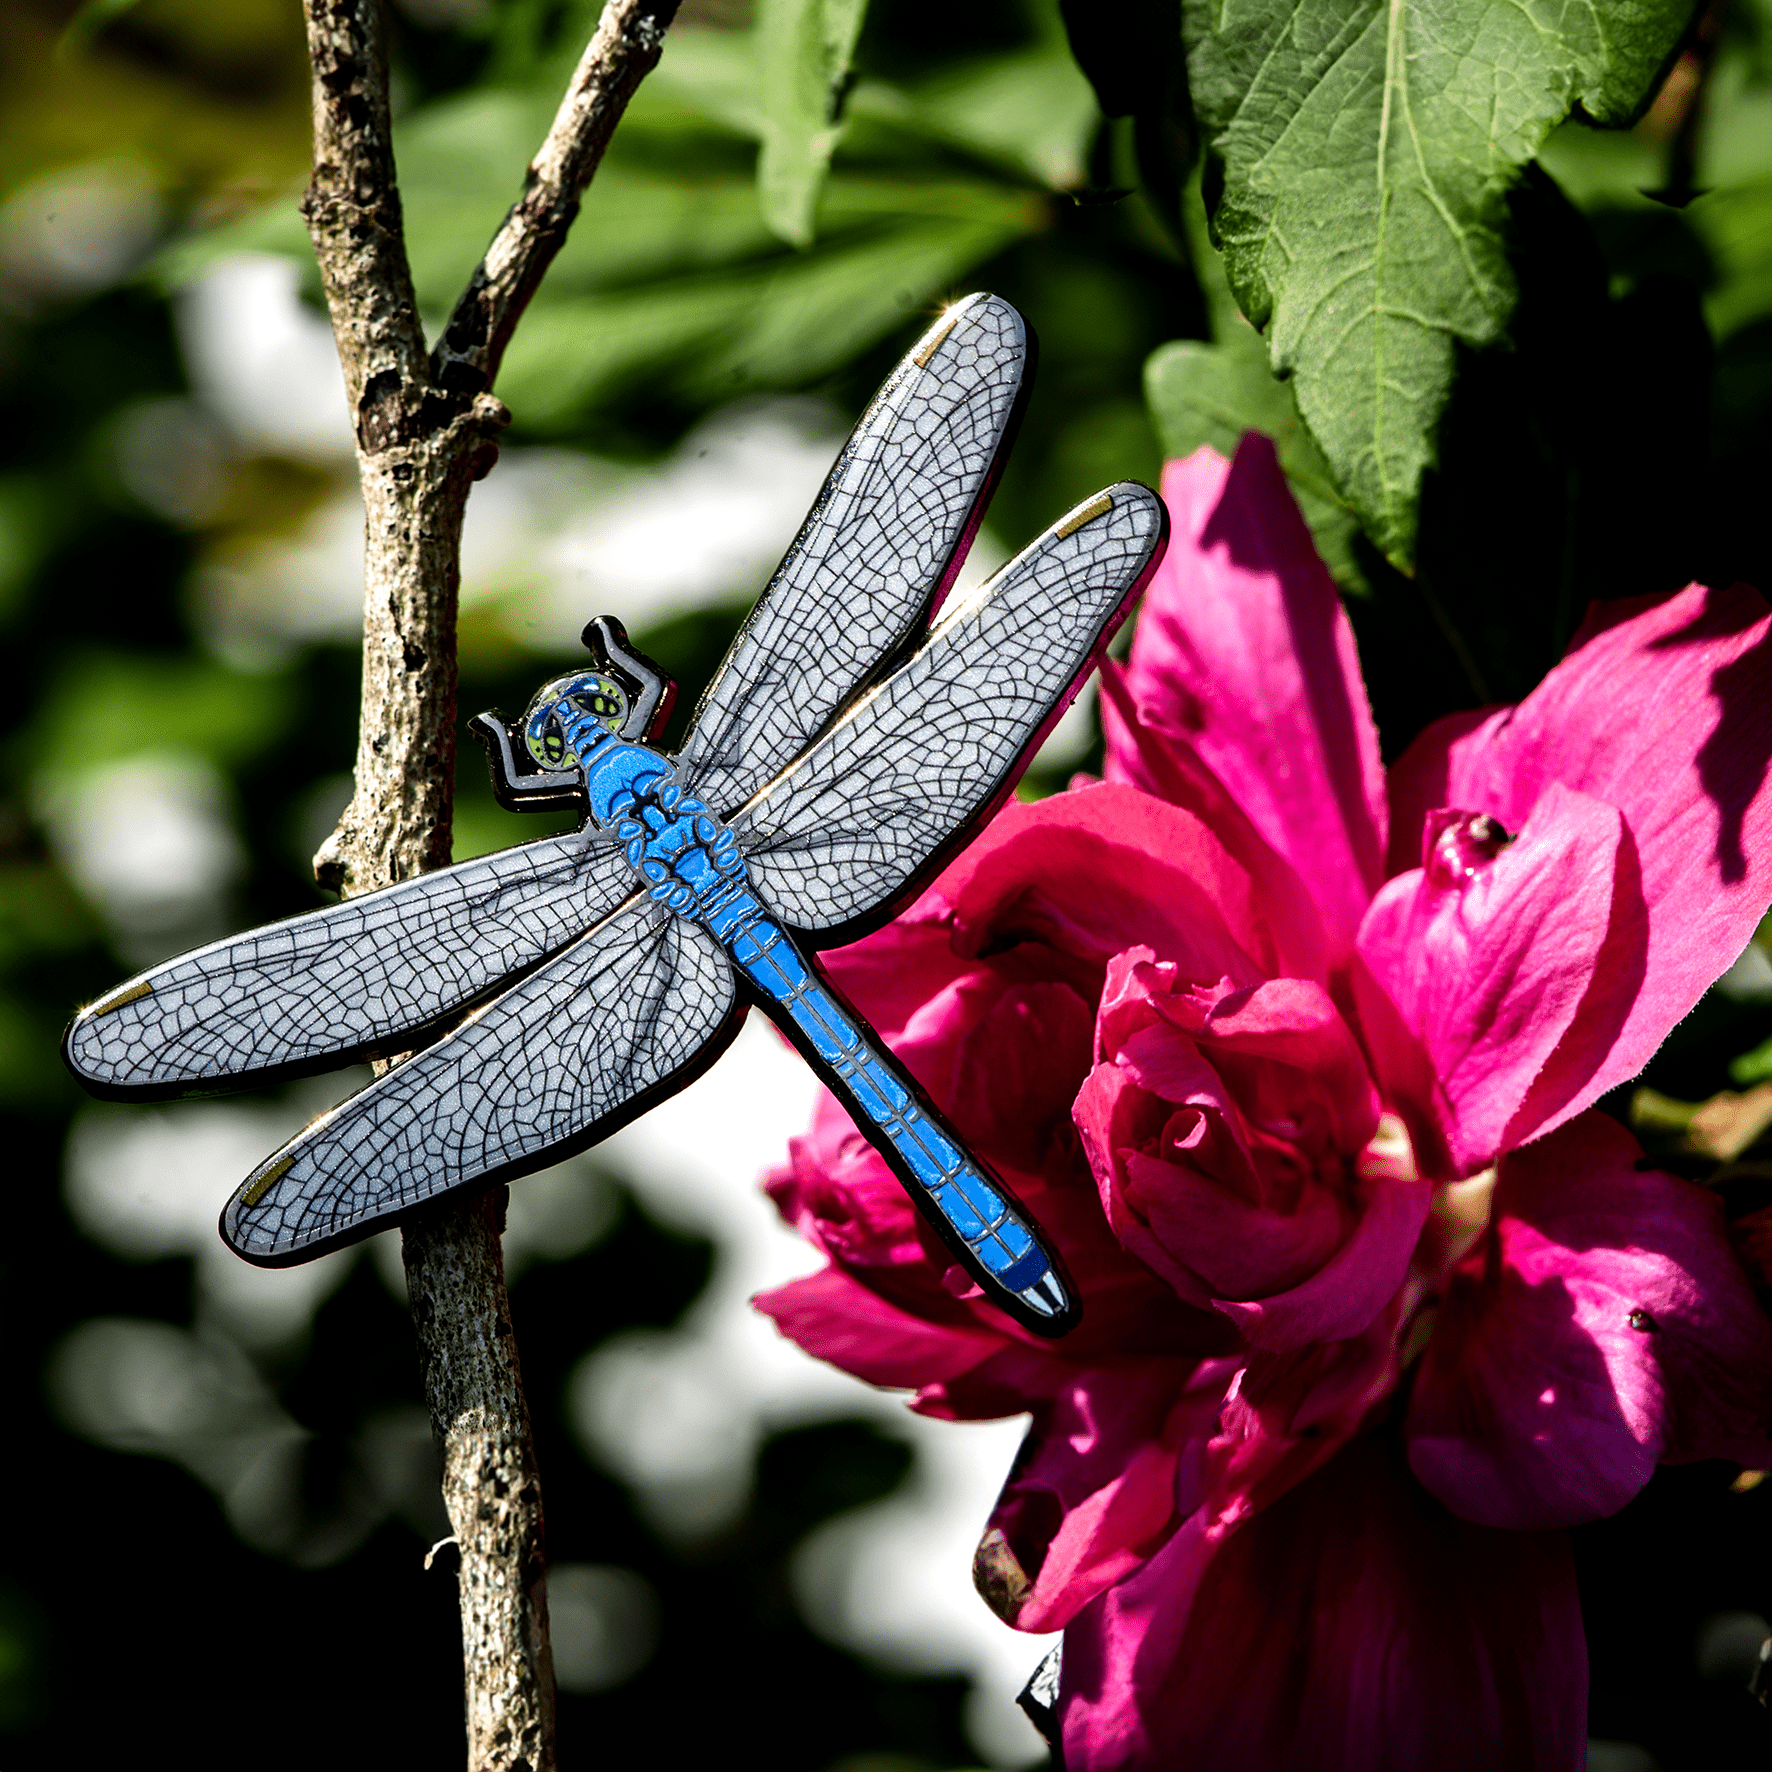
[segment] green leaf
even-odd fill
[[[68,776],[151,749],[185,749],[207,756],[225,770],[261,752],[286,732],[296,713],[293,683],[285,676],[246,673],[207,659],[92,651],[68,657],[43,696],[32,725],[13,741],[16,753],[43,779]]]
[[[1360,591],[1366,583],[1353,548],[1359,521],[1337,490],[1328,465],[1301,420],[1290,386],[1271,374],[1260,339],[1245,326],[1242,339],[1214,345],[1191,340],[1174,341],[1152,354],[1145,367],[1145,395],[1167,459],[1181,458],[1208,444],[1226,458],[1234,455],[1244,433],[1253,429],[1270,437],[1325,563],[1341,585]]]
[[[1093,93],[1059,38],[935,77],[907,94],[871,81],[856,90],[854,112],[895,118],[985,159],[999,162],[1054,189],[1067,189],[1083,182],[1088,145],[1100,121]]]
[[[1772,1078],[1772,1039],[1769,1039],[1734,1059],[1728,1066],[1729,1078],[1739,1087],[1745,1088]]]
[[[756,48],[753,32],[677,26],[669,30],[658,69],[645,81],[624,119],[615,141],[625,147],[638,130],[681,127],[669,112],[677,105],[704,121],[716,122],[743,137],[760,141],[766,127],[760,104]]]
[[[1342,588],[1362,594],[1370,589],[1354,547],[1360,521],[1338,490],[1327,463],[1301,419],[1291,382],[1278,379],[1270,370],[1264,345],[1239,311],[1210,242],[1197,174],[1181,194],[1181,220],[1211,320],[1215,343],[1179,339],[1156,350],[1146,362],[1144,376],[1146,402],[1166,459],[1179,459],[1206,445],[1231,458],[1247,430],[1269,436],[1323,558]]]
[[[757,174],[759,198],[764,218],[775,233],[794,246],[807,247],[814,238],[814,211],[832,154],[842,133],[844,103],[855,45],[867,0],[759,0],[755,30],[762,104],[763,134]]]
[[[1558,122],[1578,104],[1594,122],[1620,126],[1638,112],[1691,14],[1691,0],[1611,0],[1606,6],[1535,0],[1185,0],[1184,25],[1195,110],[1222,184],[1212,219],[1240,307],[1265,334],[1274,370],[1295,376],[1298,408],[1347,498],[1382,551],[1405,568],[1412,562],[1421,474],[1434,458],[1435,429],[1452,387],[1458,346],[1486,346],[1502,337],[1517,296],[1505,249],[1506,192]]]

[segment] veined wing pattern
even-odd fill
[[[793,547],[729,652],[676,759],[652,750],[641,730],[668,683],[609,617],[585,630],[595,666],[541,688],[519,727],[484,715],[496,788],[506,806],[554,804],[575,771],[588,813],[587,828],[442,871],[170,961],[82,1012],[67,1036],[69,1063],[97,1093],[169,1094],[330,1065],[463,1018],[451,1031],[315,1122],[251,1175],[223,1212],[223,1235],[240,1254],[267,1266],[304,1260],[452,1189],[514,1177],[597,1141],[714,1062],[752,999],[763,1004],[833,1085],[939,1232],[993,1299],[1039,1334],[1060,1334],[1076,1320],[1076,1297],[1033,1222],[794,946],[834,946],[885,920],[1005,796],[1161,557],[1167,520],[1156,494],[1128,482],[1088,501],[929,627],[972,540],[1020,410],[1033,344],[1018,314],[995,297],[976,296],[951,308],[904,360],[858,425]]]
[[[1160,556],[1168,519],[1160,499],[1143,485],[1122,482],[1069,514],[961,604],[950,605],[922,645],[895,673],[860,699],[820,741],[730,820],[759,894],[787,922],[828,944],[852,938],[885,918],[1014,783],[1043,728],[1056,720]]]
[[[339,1066],[402,1035],[434,1024],[558,951],[628,897],[635,883],[617,845],[589,830],[528,843],[404,881],[384,890],[245,933],[165,962],[81,1012],[68,1031],[64,1051],[77,1076],[95,1093],[124,1092],[135,1098]]]
[[[1017,311],[998,297],[979,294],[949,310],[903,360],[859,422],[790,551],[744,625],[702,703],[678,765],[684,786],[722,815],[740,806],[798,755],[874,670],[919,631],[959,570],[1013,435],[1031,346]]]
[[[250,1176],[222,1213],[222,1234],[238,1253],[265,1266],[300,1262],[456,1186],[518,1176],[595,1142],[718,1057],[741,1015],[731,961],[704,925],[672,915],[638,894],[555,958],[476,1011],[441,1041],[402,1063],[307,1128]]]

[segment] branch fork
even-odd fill
[[[578,213],[579,199],[636,87],[657,62],[677,0],[609,0],[523,188],[454,308],[435,351],[426,351],[406,254],[389,116],[387,51],[381,0],[303,0],[313,79],[314,161],[302,209],[320,266],[350,406],[366,515],[365,622],[360,728],[353,799],[314,860],[317,879],[349,898],[450,862],[456,714],[456,619],[462,518],[471,484],[492,469],[509,412],[490,392],[512,333]],[[438,1207],[404,1228],[404,1259],[433,1425],[442,1454],[444,1499],[459,1550],[469,1765],[473,1772],[553,1772],[554,1690],[548,1637],[541,1493],[502,1270],[503,1188]]]

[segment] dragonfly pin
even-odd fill
[[[1012,788],[1160,561],[1168,530],[1162,502],[1146,486],[1121,482],[1080,505],[974,591],[946,600],[1002,467],[1027,391],[1032,339],[1012,306],[981,294],[948,309],[887,380],[842,451],[795,543],[739,633],[675,756],[655,748],[674,689],[609,616],[586,627],[590,666],[546,684],[519,723],[478,716],[500,802],[511,810],[576,808],[582,825],[199,949],[148,971],[80,1012],[65,1037],[67,1063],[94,1094],[146,1098],[215,1092],[428,1044],[301,1132],[250,1176],[222,1210],[221,1235],[245,1259],[271,1267],[311,1259],[451,1190],[517,1177],[598,1141],[698,1076],[722,1053],[750,1005],[762,1007],[813,1066],[988,1298],[1033,1332],[1059,1336],[1078,1320],[1077,1298],[1040,1230],[816,964],[815,954],[886,923],[972,837]]]

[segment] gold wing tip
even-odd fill
[[[1103,492],[1075,510],[1055,527],[1054,533],[1057,539],[1068,538],[1113,509],[1114,502],[1110,494]]]
[[[296,1160],[295,1153],[286,1153],[263,1166],[248,1182],[240,1196],[240,1202],[243,1208],[252,1208],[258,1205],[276,1182],[289,1172]]]
[[[150,980],[144,978],[119,988],[97,1000],[81,1011],[80,1019],[90,1021],[111,1013],[152,994],[155,987]]]

